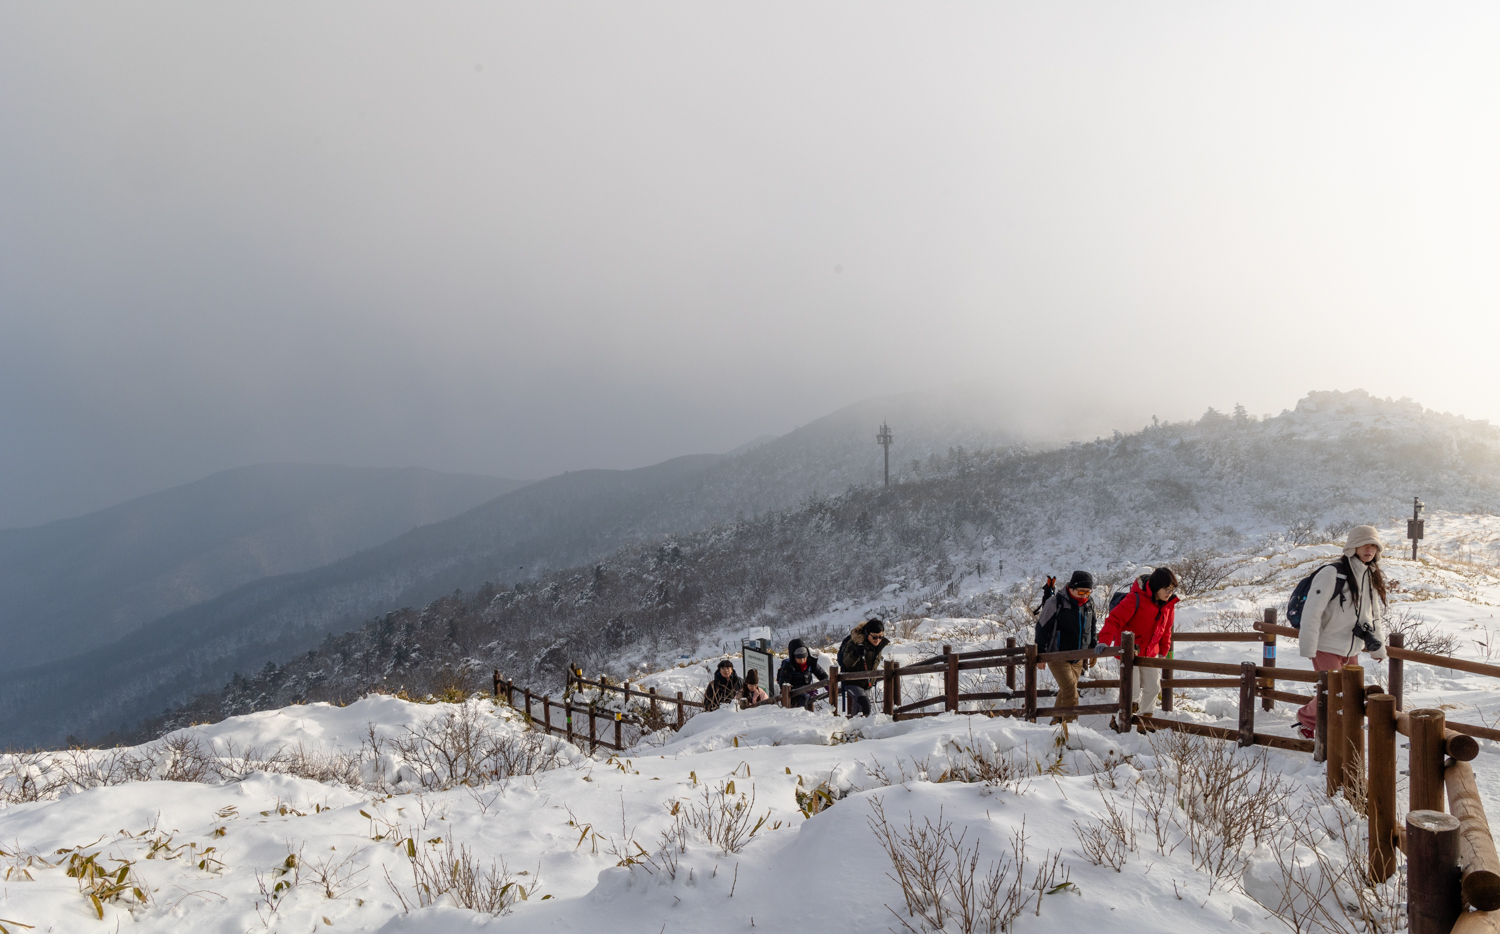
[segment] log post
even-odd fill
[[[544,695],[542,699],[544,719],[544,729],[549,734],[551,733],[550,708],[550,695]]]
[[[839,670],[837,664],[830,664],[828,684],[829,698],[834,714],[839,713],[838,687],[839,682],[838,680]]]
[[[617,751],[623,751],[622,734],[622,714],[617,712],[614,721],[614,746]]]
[[[572,743],[576,743],[573,721],[573,706],[570,700],[563,705],[565,716],[565,732],[568,742]]]
[[[1015,656],[1012,654],[1006,656],[1007,660],[1006,667],[1006,680],[1007,690],[1014,692],[1016,686],[1015,671]],[[1015,649],[1017,645],[1017,640],[1013,635],[1006,638],[1006,648],[1011,650]]]
[[[1118,713],[1116,727],[1117,732],[1128,733],[1131,727],[1134,690],[1134,661],[1135,655],[1134,634],[1128,630],[1122,633],[1121,642]]]
[[[1351,791],[1357,788],[1364,773],[1365,741],[1363,725],[1364,719],[1364,687],[1363,683],[1364,669],[1358,665],[1346,665],[1343,669],[1344,698],[1343,702],[1345,757],[1343,764],[1345,797],[1349,797]]]
[[[1409,775],[1409,811],[1427,810],[1444,811],[1444,793],[1443,770],[1445,742],[1445,713],[1437,709],[1419,709],[1410,712]]]
[[[1257,691],[1256,665],[1252,662],[1241,662],[1241,671],[1238,713],[1238,746],[1245,747],[1254,746],[1255,703]]]
[[[1366,709],[1369,728],[1367,771],[1368,854],[1371,884],[1384,883],[1395,872],[1396,784],[1397,762],[1396,752],[1395,699],[1387,694],[1375,694],[1367,699]]]
[[[500,688],[502,681],[499,669],[493,669],[493,695],[497,700],[500,695]]]
[[[527,722],[530,723],[532,719],[531,709],[532,705],[532,698],[529,688],[524,689],[525,709],[524,711]]]
[[[1402,710],[1403,702],[1404,660],[1390,655],[1388,659],[1388,691],[1395,699],[1395,706],[1398,711]],[[1404,648],[1404,633],[1397,632],[1389,635],[1389,646],[1396,648]]]
[[[891,685],[891,701],[892,715],[894,718],[896,708],[900,707],[902,703],[901,694],[901,674],[899,664],[892,662]]]
[[[781,685],[780,700],[780,705],[784,708],[789,708],[792,706],[791,691],[792,689],[790,683],[784,683]]]
[[[1327,792],[1330,797],[1335,796],[1344,786],[1346,748],[1343,736],[1345,721],[1342,711],[1344,696],[1342,670],[1335,669],[1327,672],[1328,680],[1327,753],[1326,759]]]
[[[507,679],[506,683],[507,697],[507,703],[512,707],[514,707],[514,699],[515,688],[513,679]]]
[[[1461,878],[1458,866],[1459,830],[1460,822],[1454,816],[1435,810],[1421,809],[1408,812],[1406,823],[1406,845],[1408,884],[1408,934],[1449,934],[1461,912]]]
[[[890,716],[894,714],[894,705],[893,698],[894,694],[895,662],[891,660],[885,660],[883,667],[883,673],[882,710],[885,715]]]
[[[1315,717],[1313,761],[1318,764],[1327,760],[1328,741],[1329,697],[1329,672],[1319,672],[1315,690]]]
[[[958,658],[951,650],[951,646],[945,645],[943,648],[946,665],[944,674],[945,710],[951,712],[958,712],[958,688],[959,684],[958,671]]]
[[[1460,822],[1458,853],[1462,874],[1462,892],[1465,903],[1479,911],[1493,911],[1500,908],[1500,860],[1488,824],[1472,769],[1467,762],[1456,761],[1445,769],[1444,779],[1451,813]]]
[[[1164,668],[1161,672],[1161,692],[1162,704],[1161,709],[1163,713],[1173,713],[1173,689],[1174,673],[1171,668]],[[1173,652],[1169,651],[1168,655],[1163,658],[1169,662]]]
[[[1266,669],[1275,669],[1277,660],[1277,635],[1273,632],[1265,632],[1263,636],[1263,650],[1262,667]],[[1269,693],[1275,691],[1275,682],[1274,675],[1268,675],[1263,682],[1266,693],[1262,700],[1262,709],[1266,711],[1273,711],[1275,702]],[[1265,608],[1262,620],[1268,625],[1273,627],[1276,623],[1277,613],[1275,608]]]
[[[649,694],[649,706],[652,722],[655,723],[659,717],[659,709],[657,701],[657,690],[655,686],[648,688]]]
[[[594,703],[589,703],[588,709],[589,748],[591,756],[597,752],[598,744],[596,728],[596,708]]]
[[[1024,704],[1024,719],[1035,723],[1037,716],[1037,649],[1034,643],[1027,645],[1025,651],[1024,684],[1025,697]]]
[[[676,691],[676,698],[677,709],[676,722],[676,729],[680,731],[685,723],[685,719],[683,699],[683,695],[681,691]]]

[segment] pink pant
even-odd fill
[[[1336,670],[1348,664],[1357,664],[1358,656],[1346,657],[1327,652],[1318,651],[1312,660],[1314,670],[1318,672]],[[1301,726],[1309,730],[1314,729],[1316,724],[1316,698],[1298,710],[1298,719]]]

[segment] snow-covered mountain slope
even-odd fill
[[[141,747],[0,757],[0,850],[11,874],[0,894],[0,918],[58,932],[115,924],[146,932],[347,931],[428,934],[458,930],[664,932],[705,930],[934,930],[910,911],[893,858],[916,856],[924,833],[949,857],[946,931],[963,930],[952,867],[975,858],[977,882],[993,871],[1009,931],[1025,934],[1088,926],[1114,932],[1284,932],[1321,910],[1326,931],[1396,932],[1405,913],[1399,880],[1370,890],[1348,885],[1363,873],[1364,827],[1351,809],[1324,797],[1322,772],[1304,754],[1109,731],[1105,717],[1087,717],[1069,730],[1000,718],[943,716],[904,722],[767,708],[699,714],[680,733],[655,733],[622,757],[595,756],[528,730],[518,715],[488,699],[432,705],[373,695],[347,706],[295,705],[183,730]],[[1401,580],[1392,615],[1422,615],[1423,638],[1451,640],[1455,655],[1485,659],[1497,621],[1500,579],[1464,560],[1443,556],[1458,539],[1500,533],[1500,520],[1437,516],[1436,556],[1415,562],[1388,557],[1390,575]],[[1240,627],[1336,548],[1313,545],[1235,558],[1230,581],[1184,603],[1182,629]],[[1453,719],[1493,724],[1500,710],[1493,680],[1407,665],[1407,707],[1445,706]],[[891,651],[898,659],[994,643],[1009,631],[1005,618],[914,617]],[[1232,726],[1232,691],[1183,690],[1175,717]],[[1500,747],[1485,740],[1474,766],[1490,813],[1500,813]],[[1257,645],[1180,643],[1178,657],[1236,661],[1253,657]],[[695,687],[707,658],[646,675],[643,684]],[[1291,707],[1259,716],[1258,731],[1290,731]],[[1213,782],[1234,762],[1256,766],[1236,782]],[[1284,639],[1280,665],[1307,668]],[[1367,660],[1367,682],[1381,681],[1385,668]],[[977,892],[967,901],[990,917]]]

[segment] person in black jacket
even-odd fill
[[[705,691],[704,700],[704,710],[710,711],[734,700],[742,691],[744,684],[736,672],[733,661],[726,657],[719,664],[716,674]]]
[[[841,677],[839,687],[845,698],[845,709],[851,717],[857,712],[869,717],[873,705],[868,694],[870,684],[868,680],[842,681],[843,674],[875,671],[880,663],[880,655],[887,643],[883,631],[883,622],[876,617],[857,625],[842,642],[838,654],[838,661]]]
[[[800,639],[792,639],[788,644],[788,656],[779,666],[776,677],[779,692],[781,684],[795,689],[827,679],[827,673],[819,663],[817,656],[811,653]],[[792,699],[794,705],[811,708],[813,702],[811,692]]]
[[[1097,648],[1097,620],[1092,600],[1093,578],[1088,571],[1075,571],[1063,592],[1052,595],[1041,605],[1035,631],[1035,643],[1040,653],[1065,652]],[[1079,701],[1077,685],[1085,662],[1081,660],[1046,663],[1058,685],[1056,707],[1078,706]],[[1052,723],[1076,721],[1076,716],[1052,717]]]

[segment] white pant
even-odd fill
[[[1158,707],[1162,669],[1153,667],[1133,667],[1133,701],[1138,704],[1138,713],[1142,715],[1153,715]]]

